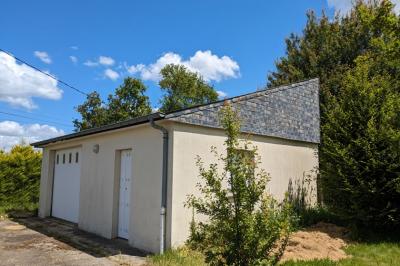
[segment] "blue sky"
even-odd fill
[[[336,7],[347,8],[341,0],[323,0],[295,1],[291,0],[271,1],[94,1],[7,1],[2,1],[2,10],[0,18],[0,48],[10,52],[33,65],[86,92],[97,90],[104,98],[122,83],[124,77],[128,75],[142,78],[148,87],[148,93],[153,107],[157,107],[161,94],[157,85],[158,69],[168,62],[180,63],[201,74],[223,95],[228,97],[250,92],[265,86],[267,73],[274,70],[274,61],[284,55],[285,47],[284,40],[291,32],[300,33],[305,24],[307,10],[314,9],[319,15],[323,9],[332,17]],[[72,132],[72,118],[80,118],[73,108],[85,100],[84,96],[59,83],[55,82],[9,58],[0,55],[0,113],[0,147],[7,148],[21,140],[32,141]],[[30,119],[3,114],[4,112],[22,115]]]

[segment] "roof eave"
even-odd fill
[[[40,148],[45,146],[51,144],[61,141],[69,140],[82,137],[100,133],[119,129],[139,125],[148,122],[152,119],[159,120],[164,118],[164,114],[160,113],[152,113],[152,114],[135,118],[128,120],[120,122],[99,127],[89,129],[74,133],[45,140],[29,144],[36,148]]]

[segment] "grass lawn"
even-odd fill
[[[400,265],[400,242],[382,242],[378,243],[363,243],[350,245],[346,248],[346,252],[353,257],[336,262],[325,260],[319,260],[295,262],[290,261],[282,264],[284,266],[332,266],[349,266],[353,265],[368,266],[372,265],[383,266],[389,266],[387,265],[395,266]],[[165,266],[170,265],[181,265],[198,266],[205,265],[202,255],[184,248],[167,252],[163,255],[157,255],[150,258],[152,265],[161,265]]]
[[[204,258],[202,254],[191,250],[186,248],[178,248],[180,249],[170,250],[166,252],[162,255],[155,255],[150,257],[150,265],[161,266],[174,265],[178,265],[197,266],[206,265],[204,262]]]

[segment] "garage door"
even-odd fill
[[[76,223],[78,223],[79,211],[79,202],[80,180],[81,150],[80,148],[73,148],[71,149],[65,149],[56,151],[54,175],[52,210],[52,216]]]

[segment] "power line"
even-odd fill
[[[49,77],[66,86],[76,91],[77,92],[86,96],[89,96],[89,94],[61,80],[50,74],[45,72],[34,66],[19,58],[15,56],[9,52],[4,50],[0,48],[0,51],[3,52],[12,57],[18,61],[32,68]]]
[[[44,122],[52,124],[56,124],[64,126],[71,127],[72,129],[72,125],[70,125],[53,121],[37,118],[30,117],[18,114],[8,112],[0,111],[0,114],[2,114],[17,117],[38,121]]]
[[[20,114],[22,115],[26,114],[32,116],[39,116],[45,119],[50,119],[54,121],[56,121],[60,118],[56,116],[51,116],[46,113],[47,114],[43,114],[41,113],[21,110],[13,110],[14,113],[19,115],[21,115],[18,113],[22,113],[24,114]],[[58,121],[57,123],[59,123]],[[67,121],[66,123],[68,123]],[[57,120],[54,120],[55,119]]]
[[[22,59],[19,58],[15,56],[11,53],[5,50],[0,48],[0,51],[4,53],[18,61],[47,76],[58,82],[75,91],[79,93],[88,97],[91,95],[87,93],[86,92],[75,87],[65,82],[50,74],[45,72],[31,64]],[[28,119],[45,122],[47,123],[56,124],[69,127],[73,127],[70,125],[53,121],[35,118],[30,117],[18,114],[8,112],[0,111],[1,114]],[[101,102],[102,103],[106,105],[107,105],[102,99]]]

